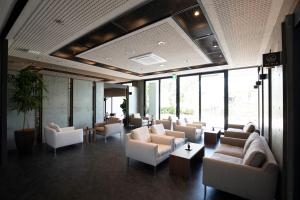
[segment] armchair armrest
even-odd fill
[[[158,144],[171,145],[173,148],[174,142],[174,137],[164,135],[150,134],[151,140],[151,142]]]
[[[220,141],[222,144],[226,144],[234,146],[237,146],[243,148],[245,144],[246,140],[247,139],[234,138],[226,137],[222,136],[220,139]]]
[[[135,140],[129,140],[126,146],[126,152],[127,154],[134,153],[134,154],[138,152],[138,154],[143,155],[148,155],[154,157],[157,155],[158,149],[158,145],[153,143],[148,143]]]
[[[166,135],[171,136],[177,138],[185,138],[185,133],[181,131],[177,131],[165,130],[166,134]]]
[[[236,124],[228,124],[228,128],[242,129],[244,128],[244,125]]]
[[[224,131],[224,136],[227,137],[238,138],[243,139],[247,139],[251,133],[240,132],[230,131]]]
[[[201,126],[203,125],[194,123],[190,124],[190,123],[186,125],[189,127],[194,127],[198,129],[201,129],[203,127]]]
[[[73,126],[69,127],[61,128],[62,132],[68,131],[71,130],[75,130],[75,128],[76,127]]]
[[[99,122],[101,123],[97,123],[96,122],[95,127],[103,127],[107,124],[104,122]]]

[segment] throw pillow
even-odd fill
[[[166,134],[163,124],[155,124],[157,125],[153,125],[151,128],[151,132],[157,134],[161,135],[165,135]]]
[[[251,133],[245,143],[243,151],[243,154],[244,156],[247,151],[250,145],[255,139],[255,138],[260,136],[259,135],[257,132],[253,132],[252,135]]]
[[[149,134],[149,130],[146,126],[144,127],[143,127],[132,130],[132,138],[136,140],[138,140],[144,142],[151,142],[150,133]]]
[[[262,142],[260,137],[257,137],[250,145],[245,155],[244,154],[243,163],[244,165],[248,165],[254,167],[261,167],[264,163],[266,159],[265,148],[264,150],[264,145]]]

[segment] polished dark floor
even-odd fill
[[[201,163],[195,166],[190,180],[185,180],[178,177],[173,177],[169,175],[168,160],[158,166],[156,175],[154,176],[153,167],[147,165],[136,161],[131,161],[129,167],[127,167],[124,151],[123,139],[117,136],[109,138],[106,144],[101,136],[97,136],[97,142],[86,146],[76,145],[59,149],[55,158],[52,151],[45,146],[37,147],[32,155],[28,156],[21,156],[14,152],[10,152],[8,161],[6,165],[1,167],[0,178],[0,200],[20,199],[48,199],[55,200],[70,199],[74,200],[79,199],[84,199],[91,200],[95,199],[116,200],[120,199],[141,200],[153,199],[158,200],[178,200],[200,200],[204,199],[204,188],[202,184],[202,167]],[[240,200],[240,198],[227,193],[216,190],[212,188],[208,188],[206,200]],[[205,148],[206,155],[212,154],[214,148]]]

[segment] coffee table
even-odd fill
[[[217,142],[220,136],[220,129],[216,129],[216,128],[213,130],[205,130],[204,133],[204,141],[205,145],[215,145]]]
[[[170,154],[169,165],[169,171],[170,175],[174,175],[183,177],[184,178],[189,178],[191,173],[191,164],[194,160],[197,161],[197,160],[202,161],[204,154],[204,145],[194,143],[190,143],[190,145],[191,151],[187,151],[187,144],[184,145]]]

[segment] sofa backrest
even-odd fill
[[[266,139],[262,136],[260,136],[260,137],[265,148],[266,158],[266,160],[262,167],[263,169],[263,170],[267,171],[271,170],[277,173],[279,172],[279,167],[275,159],[273,154],[268,145]]]

